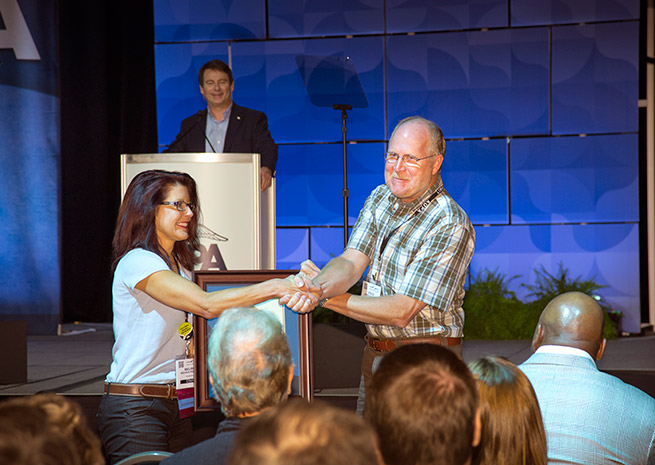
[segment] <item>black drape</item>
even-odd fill
[[[120,202],[120,153],[151,153],[157,151],[153,6],[151,2],[115,0],[84,2],[58,2],[59,21],[61,142],[61,246],[62,321],[111,321],[111,243],[116,216]]]

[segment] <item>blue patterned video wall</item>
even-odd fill
[[[553,28],[552,80],[552,134],[564,134],[616,132],[630,132],[637,131],[638,69],[638,41],[639,23],[633,22],[561,27]]]
[[[387,43],[388,113],[392,122],[414,114],[430,115],[437,120],[447,137],[458,138],[545,134],[549,133],[549,32],[547,28],[436,33],[432,34],[390,36]]]
[[[633,134],[599,135],[583,137],[532,138],[514,140],[511,145],[512,153],[510,171],[512,224],[531,223],[594,223],[617,222],[638,223],[638,157],[637,136]]]
[[[308,256],[321,266],[343,250],[343,182],[341,113],[328,106],[316,106],[307,90],[298,61],[303,57],[331,57],[352,62],[369,105],[347,112],[349,221],[351,227],[370,190],[384,181],[382,156],[392,127],[405,116],[419,114],[439,123],[448,141],[442,173],[446,188],[468,213],[479,234],[470,272],[475,275],[484,268],[519,277],[510,286],[521,298],[527,295],[520,283],[534,283],[534,269],[541,266],[555,274],[561,263],[574,278],[593,279],[605,287],[598,293],[624,315],[624,330],[640,331],[638,115],[638,84],[639,0],[511,0],[452,0],[444,3],[421,0],[184,0],[155,0],[155,36],[159,137],[162,149],[174,139],[182,119],[205,107],[198,90],[197,71],[209,59],[219,58],[231,64],[235,79],[234,101],[265,112],[279,149],[277,172],[277,267],[294,268]]]

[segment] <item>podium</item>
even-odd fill
[[[201,247],[200,261],[195,270],[246,270],[275,269],[275,179],[266,191],[260,193],[260,155],[240,153],[157,153],[153,154],[121,154],[121,196],[125,193],[130,182],[138,173],[153,169],[185,172],[194,178],[197,184],[201,213],[199,232]]]

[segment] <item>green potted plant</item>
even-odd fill
[[[580,277],[571,277],[569,271],[560,262],[557,273],[551,274],[542,266],[535,269],[536,277],[534,284],[520,284],[529,291],[528,296],[533,299],[525,303],[516,298],[515,293],[509,290],[509,284],[519,276],[507,277],[496,270],[492,271],[484,269],[471,279],[463,304],[466,316],[465,337],[472,339],[497,339],[501,340],[522,339],[531,339],[541,313],[549,301],[564,292],[577,291],[585,293],[597,300],[605,312],[605,325],[603,334],[605,338],[612,339],[620,335],[620,320],[623,314],[610,308],[596,292],[603,287],[592,279],[585,280]]]

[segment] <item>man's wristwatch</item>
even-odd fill
[[[324,305],[329,299],[330,298],[326,298],[319,300],[318,305],[320,306],[324,306]]]

